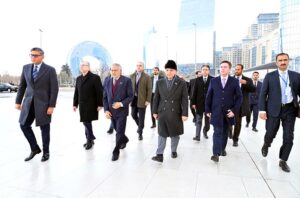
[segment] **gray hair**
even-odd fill
[[[118,63],[113,63],[111,67],[112,68],[113,67],[117,67],[121,69],[119,70],[122,70],[122,66]]]
[[[88,65],[86,66],[90,67],[90,63],[88,61],[82,60],[80,65]]]

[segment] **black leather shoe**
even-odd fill
[[[152,157],[152,160],[159,162],[163,162],[163,155],[161,154],[157,154],[156,156]]]
[[[259,131],[255,128],[252,128],[252,131],[257,132]]]
[[[198,141],[200,141],[200,137],[199,136],[195,136],[193,139],[193,140]]]
[[[244,127],[248,128],[249,127],[249,123],[246,123],[246,126]]]
[[[264,144],[261,150],[263,158],[264,156],[265,158],[268,154],[268,146]]]
[[[173,158],[177,158],[177,152],[172,152],[171,157]]]
[[[236,141],[234,141],[233,144],[234,147],[238,147],[238,142]]]
[[[156,128],[156,125],[153,125],[149,128]]]
[[[221,156],[227,156],[227,153],[225,149],[223,152],[222,150]]]
[[[125,142],[120,145],[120,149],[122,149],[126,148],[126,146],[129,140],[127,138],[126,142]]]
[[[41,159],[42,162],[44,162],[48,160],[50,156],[49,153],[44,153]]]
[[[138,140],[143,140],[143,136],[144,135],[140,134],[139,133]]]
[[[119,154],[113,154],[112,159],[112,161],[117,161],[119,158]]]
[[[88,140],[86,144],[85,145],[85,149],[88,150],[92,148],[94,144],[94,141],[92,140]]]
[[[286,161],[280,160],[279,165],[284,172],[290,172],[290,167],[287,165]]]
[[[112,134],[113,133],[113,129],[110,128],[107,132],[108,134]]]
[[[219,162],[219,156],[215,155],[213,155],[212,157],[211,155],[211,160],[215,162]]]
[[[33,159],[35,155],[41,153],[41,151],[39,147],[37,150],[31,152],[29,156],[27,158],[26,157],[24,161],[28,161],[32,159],[32,157]]]
[[[203,131],[204,138],[208,139],[207,131]]]

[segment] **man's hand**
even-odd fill
[[[158,119],[158,114],[153,114],[153,117],[156,119]]]
[[[20,104],[15,104],[15,108],[18,110],[21,110],[22,109],[22,105]]]
[[[121,102],[117,102],[113,103],[112,107],[115,109],[120,109],[118,108],[122,107]]]
[[[98,106],[97,109],[98,112],[101,111],[102,107],[100,106]]]
[[[259,112],[259,117],[264,120],[267,120],[267,116],[266,112],[261,112],[260,114]]]
[[[230,110],[227,114],[227,117],[230,118],[234,117],[234,113],[231,111]]]
[[[195,109],[196,109],[196,105],[192,105],[192,108]]]
[[[248,82],[246,80],[242,79],[240,79],[240,83],[242,84],[246,84]]]
[[[54,110],[54,107],[48,107],[47,111],[47,115],[52,115]]]
[[[73,111],[76,112],[77,108],[76,106],[73,106]]]
[[[182,116],[182,121],[185,121],[189,118],[187,116]]]
[[[145,106],[148,106],[150,103],[151,102],[145,101]]]
[[[206,116],[210,118],[211,118],[211,113],[206,113]]]
[[[107,111],[105,112],[105,116],[107,119],[111,119],[112,115],[111,112]]]

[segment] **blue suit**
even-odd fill
[[[296,72],[292,71],[288,71],[288,85],[291,89],[292,97],[293,97],[292,102],[286,104],[282,104],[281,97],[282,93],[284,93],[284,90],[281,90],[280,79],[278,70],[266,74],[265,79],[264,79],[259,100],[259,111],[266,111],[267,115],[266,126],[266,133],[264,139],[264,144],[269,147],[270,147],[273,140],[275,138],[280,125],[280,121],[282,122],[283,132],[283,143],[280,149],[279,158],[282,160],[287,161],[291,150],[293,145],[294,133],[294,128],[297,110],[299,106],[298,100],[298,96],[300,96],[300,74]]]
[[[104,112],[108,111],[112,113],[112,118],[111,118],[114,128],[116,131],[116,145],[113,154],[119,154],[120,145],[125,144],[129,141],[125,134],[125,133],[127,118],[129,111],[129,105],[130,103],[133,99],[133,93],[132,84],[130,78],[124,76],[120,76],[116,83],[116,88],[113,95],[113,80],[110,76],[105,79],[104,86],[103,100],[104,108]],[[113,109],[112,106],[114,102],[121,102],[123,106],[118,109]]]
[[[242,98],[243,98],[241,90],[239,85],[239,81],[233,77],[229,76],[228,77],[225,87],[223,88],[221,81],[221,77],[219,76],[211,80],[208,90],[205,103],[205,113],[211,113],[211,123],[214,127],[213,142],[213,155],[220,155],[225,150],[227,142],[228,136],[228,130],[234,123],[234,118],[228,118],[226,115],[230,109],[234,114],[238,114],[242,103]]]
[[[250,110],[250,114],[246,117],[247,124],[249,124],[251,120],[251,114],[253,111],[253,117],[252,128],[255,129],[256,129],[257,122],[258,118],[258,105],[260,93],[261,92],[262,82],[258,81],[257,80],[256,91],[254,92],[250,92],[249,95]]]

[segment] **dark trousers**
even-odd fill
[[[124,116],[120,117],[115,117],[117,118],[112,117],[111,120],[113,124],[114,128],[116,132],[116,143],[115,147],[113,151],[113,154],[119,154],[120,147],[122,144],[126,144],[129,140],[127,136],[125,134],[126,124],[127,120],[127,116]]]
[[[246,116],[246,122],[249,123],[250,123],[251,119],[251,115],[253,112],[253,117],[252,128],[256,128],[257,124],[259,110],[258,112],[258,105],[256,104],[251,104],[250,107],[250,114]]]
[[[239,139],[240,132],[241,130],[242,120],[242,116],[240,114],[236,114],[238,115],[235,115],[235,122],[234,129],[233,138],[232,138],[234,142],[237,142]]]
[[[152,109],[153,105],[154,93],[152,93],[151,101],[150,106],[151,112],[152,126],[156,126],[156,120],[153,116],[153,110]]]
[[[192,106],[191,100],[190,102],[190,109],[192,113],[193,117],[193,122],[196,122],[196,111]]]
[[[196,136],[199,136],[200,137],[202,125],[203,115],[204,115],[205,124],[203,129],[203,133],[204,131],[206,132],[210,130],[209,116],[208,118],[205,114],[205,112],[201,113],[197,113],[196,116]]]
[[[85,126],[85,131],[86,139],[89,141],[96,139],[93,133],[92,124],[91,122],[83,122],[84,128]]]
[[[223,119],[223,127],[215,126],[214,125],[213,142],[213,154],[218,156],[221,155],[222,151],[224,151],[226,148],[228,138],[228,134],[229,126],[227,121],[225,117]]]
[[[20,125],[20,127],[23,132],[23,133],[29,144],[31,149],[31,151],[35,151],[39,149],[34,133],[31,126],[35,118],[34,106],[33,101],[28,115],[28,116],[24,125]],[[44,153],[49,153],[50,134],[50,124],[47,124],[40,126],[42,136],[43,150]]]
[[[135,103],[133,100],[132,104],[131,109],[131,115],[132,117],[136,123],[138,127],[137,133],[142,134],[143,133],[144,125],[145,116],[146,108],[141,108],[137,107],[137,101]],[[137,100],[135,96],[135,99],[134,100]]]
[[[267,146],[271,146],[271,144],[277,133],[280,125],[280,121],[281,121],[283,130],[283,143],[280,149],[279,156],[280,159],[286,161],[288,160],[291,150],[293,146],[294,132],[294,128],[296,116],[296,111],[297,109],[291,103],[291,105],[284,107],[282,107],[279,117],[276,117],[268,116],[268,119],[266,121],[266,133],[264,139],[264,141]]]
[[[109,130],[113,130],[114,129],[112,120],[110,124]]]

